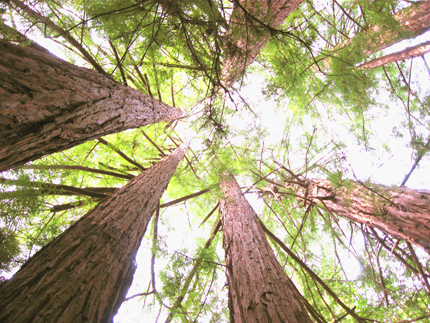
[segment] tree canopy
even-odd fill
[[[221,243],[219,201],[224,196],[219,186],[221,174],[234,174],[245,196],[254,208],[282,268],[306,300],[307,308],[315,322],[413,322],[430,318],[430,256],[412,240],[404,240],[364,221],[360,222],[336,213],[324,203],[332,194],[317,195],[309,187],[311,181],[329,182],[332,189],[342,191],[344,205],[355,205],[347,194],[360,186],[360,201],[384,221],[384,205],[396,207],[391,197],[403,186],[408,186],[426,203],[429,183],[430,117],[430,57],[423,52],[410,58],[404,53],[373,69],[365,68],[365,63],[412,45],[403,43],[411,38],[426,44],[430,27],[430,2],[400,0],[254,1],[100,0],[31,1],[9,0],[1,3],[0,35],[4,41],[41,50],[47,39],[69,63],[96,70],[100,74],[182,111],[182,118],[111,134],[44,157],[0,174],[0,268],[3,280],[40,249],[99,203],[171,152],[185,140],[190,140],[190,147],[161,199],[136,259],[138,265],[134,283],[115,321],[121,322],[133,315],[155,321],[191,322],[229,322],[225,261]],[[4,96],[8,89],[0,89],[3,119]],[[394,50],[389,47],[401,41],[400,47]],[[26,83],[16,83],[22,89],[28,89]],[[421,221],[429,226],[430,216]],[[413,213],[406,205],[402,211]]]

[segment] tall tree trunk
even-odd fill
[[[397,188],[353,182],[354,181],[343,181],[343,186],[336,186],[328,180],[315,179],[306,181],[301,195],[304,199],[304,203],[315,203],[324,206],[329,212],[378,229],[399,239],[403,239],[424,249],[430,254],[430,191],[424,190],[414,190],[403,187]]]
[[[37,253],[9,280],[0,285],[0,322],[106,322],[111,321],[119,307],[131,283],[135,269],[134,258],[148,224],[170,179],[184,155],[187,148],[187,144],[182,144],[169,156],[164,158],[151,168],[132,180],[124,187],[89,212],[57,238]]]
[[[0,171],[15,167],[48,154],[61,151],[95,138],[129,129],[163,121],[177,119],[182,115],[181,111],[144,94],[137,90],[121,85],[108,77],[92,70],[75,66],[47,53],[27,47],[17,46],[0,40]]]
[[[370,69],[376,68],[385,65],[389,63],[408,59],[418,57],[430,52],[430,41],[426,42],[418,45],[406,48],[404,50],[373,59],[358,66],[359,68]]]
[[[276,258],[269,244],[261,227],[257,221],[255,212],[241,193],[240,188],[232,175],[222,175],[221,180],[221,188],[225,195],[224,199],[220,201],[221,218],[223,230],[223,244],[226,254],[227,276],[229,291],[230,321],[236,323],[268,322],[299,323],[312,322],[302,302],[303,298],[292,282],[286,275]]]
[[[420,1],[398,12],[394,15],[394,19],[398,21],[400,25],[400,30],[392,30],[389,32],[383,32],[375,37],[371,35],[377,34],[381,30],[381,26],[372,26],[360,32],[360,36],[364,36],[368,41],[363,42],[361,50],[367,56],[371,54],[384,49],[402,40],[408,39],[412,39],[430,30],[430,1],[426,0],[427,1]],[[354,37],[341,44],[334,49],[336,51],[341,49],[356,42],[356,38]]]
[[[223,65],[222,72],[222,78],[226,87],[230,86],[233,82],[238,81],[245,68],[252,63],[260,52],[271,38],[273,32],[283,24],[285,20],[304,0],[286,0],[278,1],[260,0],[256,1],[240,0],[233,1],[235,5],[229,23],[229,29],[228,38],[225,50],[226,54]]]

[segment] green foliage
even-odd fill
[[[19,254],[20,252],[19,242],[15,234],[7,229],[1,229],[0,232],[0,272],[4,271],[8,272],[11,268],[11,264]]]

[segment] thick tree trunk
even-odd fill
[[[274,30],[280,27],[285,20],[304,0],[286,0],[278,1],[260,0],[256,1],[240,0],[234,1],[235,5],[229,23],[229,31],[228,38],[225,50],[226,54],[223,65],[222,72],[222,77],[225,86],[230,86],[233,82],[238,81],[247,66],[251,64],[270,39]]]
[[[359,68],[370,69],[376,68],[387,64],[392,62],[396,62],[412,58],[418,57],[430,52],[430,41],[411,47],[409,47],[401,51],[386,55],[372,60],[362,64],[358,66]]]
[[[383,35],[379,40],[381,45],[378,46],[378,50],[385,48],[401,40],[407,39],[411,39],[421,35],[430,30],[430,0],[425,0],[423,1],[419,1],[413,4],[409,7],[405,9],[400,11],[394,16],[396,20],[400,22],[401,28],[401,32],[395,32],[389,35]]]
[[[95,71],[75,66],[47,53],[27,47],[21,47],[0,40],[0,171],[15,167],[48,154],[61,151],[82,143],[105,135],[162,121],[177,119],[182,115],[181,111],[165,104],[134,89],[126,87]]]
[[[223,244],[226,254],[227,275],[230,297],[230,321],[236,323],[268,322],[299,323],[312,322],[302,302],[302,297],[292,282],[286,275],[276,258],[269,244],[261,227],[257,221],[255,212],[246,200],[233,176],[224,174],[221,179],[221,187],[225,195],[224,199],[220,201],[221,218],[223,230]]]
[[[164,158],[151,168],[132,180],[124,187],[93,209],[52,242],[38,252],[9,280],[0,285],[0,322],[111,322],[131,283],[135,269],[134,258],[148,224],[170,179],[188,147],[184,143],[169,156]]]
[[[381,30],[380,26],[372,26],[362,31],[361,34],[364,34],[369,41],[361,43],[362,51],[366,56],[384,49],[402,40],[408,39],[412,39],[430,30],[430,1],[427,0],[418,2],[400,11],[393,16],[400,23],[400,30],[393,30],[389,32],[384,32],[375,37],[371,35],[377,34]],[[356,40],[355,36],[349,40],[336,47],[335,51],[343,48],[354,43]]]
[[[328,180],[308,180],[306,185],[307,189],[303,192],[302,196],[306,198],[305,203],[311,202],[322,205],[330,212],[349,219],[353,221],[367,225],[380,230],[399,239],[403,239],[425,249],[430,254],[430,191],[424,190],[414,190],[406,188],[395,188],[378,185],[362,184],[351,181],[344,181],[345,186],[337,187]]]

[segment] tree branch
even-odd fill
[[[73,165],[29,165],[25,166],[19,167],[19,169],[64,169],[81,170],[82,171],[94,173],[106,175],[117,177],[125,179],[132,179],[136,176],[129,174],[124,174],[97,169],[88,167]]]
[[[163,208],[177,204],[178,204],[189,199],[196,197],[205,193],[211,190],[213,188],[208,188],[204,189],[195,193],[190,194],[175,200],[170,201],[160,205],[160,208]]]
[[[147,168],[144,167],[138,163],[127,156],[122,152],[118,149],[102,138],[99,138],[98,141],[108,147],[115,151],[118,154],[124,159],[130,163],[134,165],[143,171],[145,171]]]
[[[56,25],[53,21],[37,12],[33,10],[22,2],[18,0],[11,0],[9,1],[19,8],[24,12],[34,19],[35,19],[54,29],[57,32],[79,51],[88,62],[99,72],[103,74],[108,75],[104,70],[95,60],[89,52],[85,50],[81,44],[76,40],[72,36],[69,32]]]

